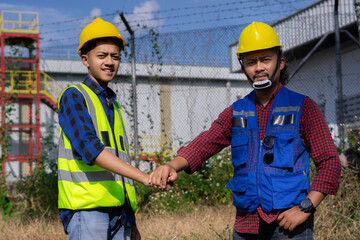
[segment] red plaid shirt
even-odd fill
[[[315,102],[307,97],[304,101],[300,121],[300,135],[309,150],[316,167],[317,173],[311,185],[311,191],[317,191],[326,194],[336,194],[340,180],[341,166],[337,151],[327,125]],[[190,168],[187,173],[193,173],[201,167],[202,163],[212,156],[231,144],[232,132],[232,118],[233,110],[232,105],[225,109],[213,123],[210,129],[202,133],[191,142],[188,146],[180,148],[177,155],[184,157],[189,162]],[[277,217],[279,212],[265,213],[259,205],[256,211],[249,213],[237,212],[234,227],[235,231],[241,233],[258,234],[259,228],[260,218],[269,223],[273,222]],[[260,134],[261,139],[265,136],[266,125],[275,96],[280,91],[281,86],[274,93],[266,106],[256,101],[256,111]]]

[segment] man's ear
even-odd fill
[[[82,54],[81,57],[82,62],[84,65],[85,66],[88,68],[89,67],[88,58],[87,54]]]
[[[283,69],[285,65],[285,61],[286,63],[285,58],[281,58],[280,61],[280,66],[279,67],[280,71],[283,70]]]

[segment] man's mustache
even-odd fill
[[[253,74],[253,79],[257,78],[258,77],[268,76],[266,77],[270,78],[270,77],[268,73],[265,73],[261,72],[263,73],[258,73],[254,75]]]

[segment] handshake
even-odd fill
[[[168,191],[172,188],[174,181],[178,180],[178,175],[176,169],[172,166],[170,164],[167,164],[159,166],[149,175],[147,184],[144,185],[149,186],[150,186],[154,188],[159,188],[159,189]]]
[[[190,165],[186,159],[180,156],[176,156],[173,160],[169,162],[164,165],[159,166],[149,175],[140,171],[143,175],[140,182],[147,186],[161,189],[162,190],[170,190],[172,187],[174,182],[178,179],[178,175],[177,172],[184,170],[189,168]],[[138,180],[135,177],[134,180]]]

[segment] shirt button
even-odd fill
[[[267,110],[265,108],[261,111],[265,112]]]

